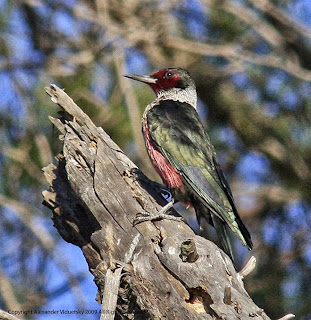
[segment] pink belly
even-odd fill
[[[143,127],[145,142],[149,157],[155,169],[160,176],[164,184],[169,188],[173,188],[182,189],[183,183],[180,174],[176,172],[176,171],[161,153],[157,149],[152,140],[149,133],[149,129],[146,121],[145,120]]]

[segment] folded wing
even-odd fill
[[[193,195],[219,219],[227,224],[230,229],[237,234],[243,244],[251,250],[252,246],[250,235],[243,223],[236,209],[230,188],[218,163],[214,149],[206,133],[195,109],[189,105],[171,100],[164,100],[150,110],[148,117],[149,132],[154,143],[158,149],[174,168],[181,176],[185,184]]]

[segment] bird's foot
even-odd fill
[[[136,217],[133,223],[134,226],[143,222],[150,221],[160,220],[164,219],[169,220],[181,222],[185,222],[185,219],[182,217],[178,217],[163,213],[160,213],[158,212],[154,214],[144,213],[139,213]]]
[[[159,220],[163,219],[177,221],[181,222],[181,221],[185,222],[185,219],[182,217],[177,217],[166,213],[169,209],[173,207],[174,203],[174,200],[172,200],[166,204],[163,208],[154,214],[146,213],[148,212],[143,213],[139,213],[136,217],[133,223],[134,226],[142,222],[149,221]]]

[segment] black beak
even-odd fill
[[[143,75],[142,75],[127,74],[123,76],[137,81],[138,81],[148,84],[155,84],[157,81],[157,79],[149,76]]]

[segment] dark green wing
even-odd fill
[[[252,247],[250,236],[246,228],[242,222],[235,207],[231,191],[218,163],[214,149],[198,117],[196,110],[187,104],[169,100],[163,100],[149,111],[148,118],[148,124],[151,137],[159,150],[181,176],[184,182],[195,196],[214,214],[227,224],[237,235],[245,246]]]

